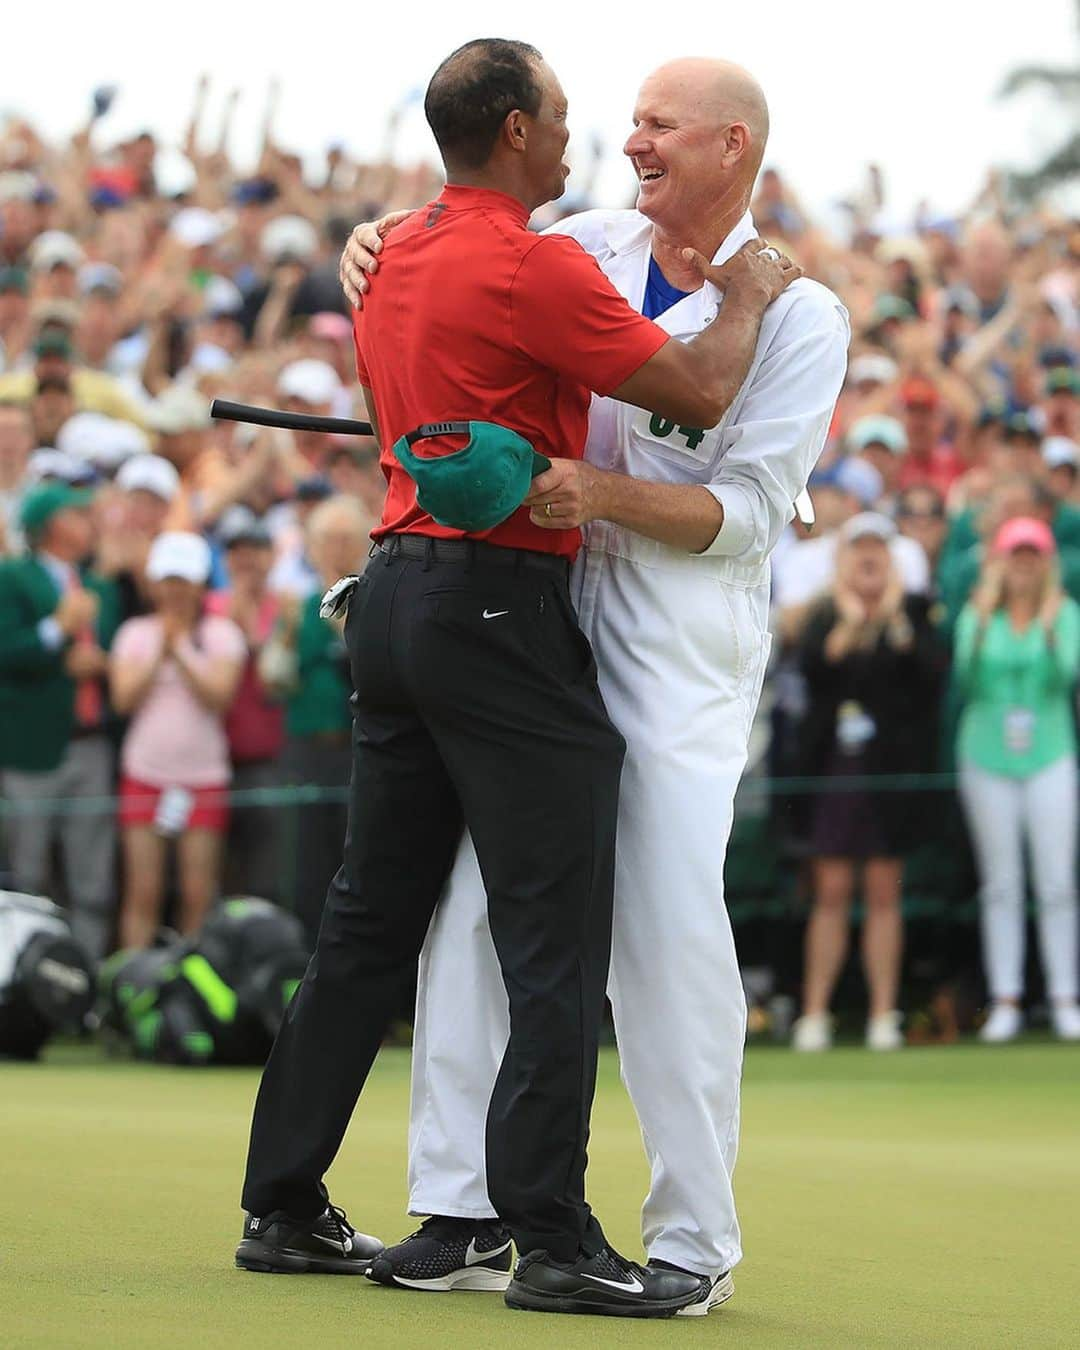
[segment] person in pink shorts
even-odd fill
[[[180,904],[176,925],[183,934],[196,931],[218,889],[222,843],[228,820],[227,790],[231,774],[224,720],[245,664],[246,646],[242,632],[230,618],[202,613],[211,560],[209,547],[200,535],[169,531],[154,539],[145,570],[151,586],[153,613],[127,620],[118,630],[110,659],[110,691],[116,712],[131,718],[121,750],[120,818],[125,876],[120,919],[120,940],[123,947],[151,946],[160,921],[168,843],[176,840]]]

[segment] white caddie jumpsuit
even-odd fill
[[[723,893],[723,865],[752,720],[768,660],[769,557],[820,453],[845,373],[849,332],[846,312],[831,291],[802,279],[788,288],[766,313],[750,373],[722,422],[711,430],[684,427],[611,399],[593,399],[586,458],[596,466],[655,481],[704,484],[724,505],[725,523],[707,552],[692,556],[603,521],[590,524],[571,584],[582,627],[593,645],[604,702],[627,742],[619,811],[612,960],[609,985],[623,1077],[638,1115],[651,1170],[651,1187],[642,1210],[646,1253],[714,1278],[742,1256],[732,1185],[738,1139],[745,1000]],[[485,1181],[485,1113],[508,1036],[506,997],[487,926],[484,889],[471,843],[466,836],[422,954],[413,1056],[410,1140],[410,1212],[490,1218]],[[635,211],[591,211],[560,222],[557,229],[578,239],[634,308],[642,308],[650,256],[651,223]],[[656,320],[675,337],[689,340],[715,317],[722,298],[708,283]],[[747,213],[713,259],[722,263],[755,234]]]

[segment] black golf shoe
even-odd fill
[[[607,1246],[599,1254],[570,1263],[558,1262],[545,1251],[532,1251],[520,1259],[504,1299],[510,1308],[559,1313],[590,1314],[645,1318],[669,1318],[703,1296],[703,1278],[680,1271],[640,1266],[627,1260]]]
[[[364,1274],[371,1262],[383,1249],[383,1244],[376,1238],[357,1232],[347,1221],[344,1211],[329,1204],[326,1210],[312,1221],[296,1220],[279,1211],[263,1217],[248,1214],[245,1220],[243,1237],[235,1253],[236,1265],[246,1270],[265,1273],[304,1274]]]
[[[701,1294],[698,1299],[678,1310],[678,1316],[704,1316],[728,1301],[734,1295],[734,1284],[731,1273],[727,1270],[712,1280],[705,1276],[695,1275],[701,1282]],[[694,1274],[664,1260],[653,1260],[648,1263],[648,1269],[652,1270]]]
[[[502,1292],[510,1281],[512,1255],[510,1234],[499,1221],[433,1216],[425,1221],[417,1231],[379,1254],[368,1270],[368,1278],[380,1284],[430,1292],[458,1290]]]

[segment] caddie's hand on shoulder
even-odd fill
[[[803,270],[788,257],[758,237],[747,243],[723,264],[714,265],[695,249],[683,249],[683,257],[692,264],[703,278],[725,294],[765,308],[792,282],[803,275]]]
[[[363,296],[370,284],[369,279],[378,269],[378,255],[383,249],[383,240],[390,231],[414,213],[410,209],[387,213],[374,222],[362,222],[354,228],[345,246],[339,262],[339,276],[346,298],[353,307],[359,309],[363,308]]]

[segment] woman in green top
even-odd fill
[[[980,1036],[994,1043],[1011,1039],[1021,1030],[1025,932],[1023,843],[1026,834],[1031,854],[1042,962],[1055,1032],[1061,1039],[1080,1040],[1080,1009],[1077,1004],[1078,929],[1076,884],[1077,754],[1072,698],[1080,663],[1080,607],[1062,593],[1056,566],[1056,548],[1048,525],[1033,517],[1006,520],[997,533],[976,592],[959,617],[955,640],[955,677],[966,704],[960,720],[957,753],[961,792],[979,866],[984,960],[993,1004]]]

